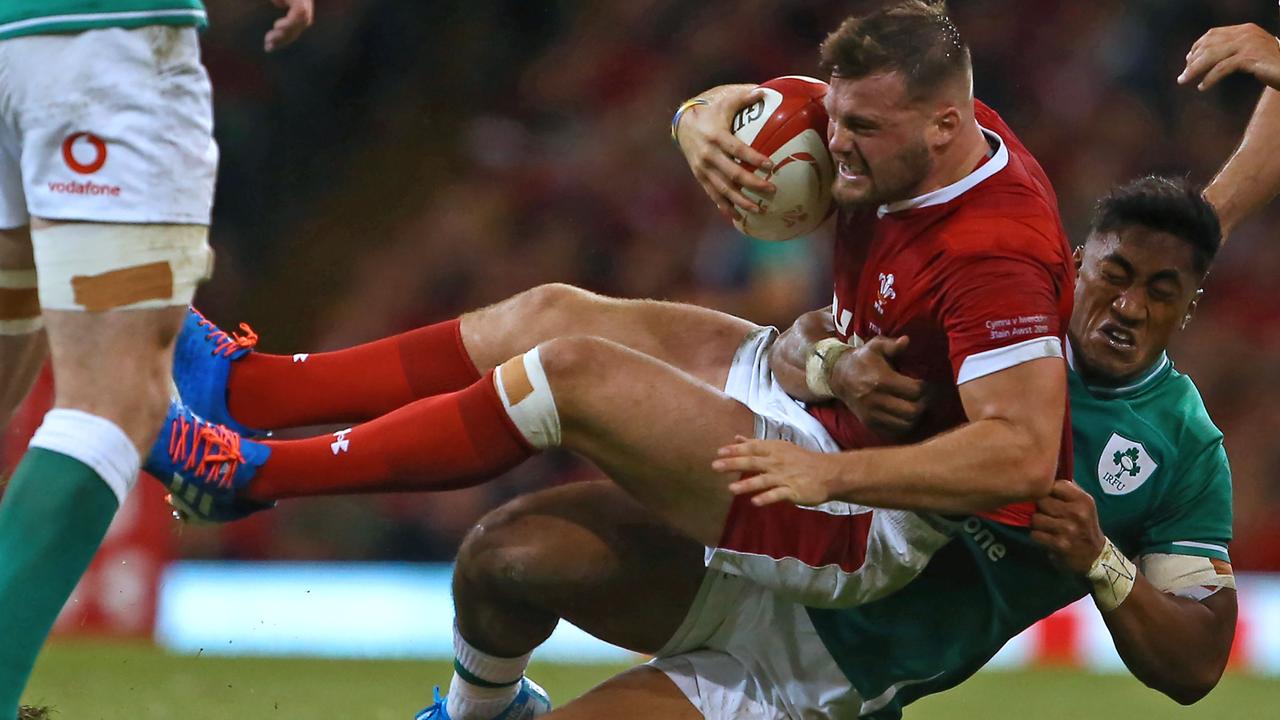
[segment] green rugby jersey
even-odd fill
[[[878,719],[901,718],[902,707],[918,698],[955,686],[982,667],[1008,640],[1038,620],[1084,596],[1090,588],[1082,578],[1060,571],[1028,536],[1028,531],[972,517],[965,520],[957,539],[937,553],[921,575],[901,591],[874,603],[846,610],[809,609],[809,615],[829,652],[864,699],[862,716]],[[1095,498],[1104,532],[1130,557],[1156,552],[1204,556],[1226,560],[1232,522],[1230,473],[1220,431],[1212,424],[1194,384],[1164,357],[1138,381],[1117,389],[1087,387],[1074,371],[1069,373],[1076,481]]]
[[[130,28],[157,25],[195,26],[203,28],[208,22],[202,0],[0,0],[0,40],[27,35],[66,33],[110,27]]]

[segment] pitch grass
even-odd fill
[[[314,720],[319,719],[408,720],[428,701],[432,684],[446,684],[452,670],[446,662],[282,660],[170,656],[147,646],[65,642],[53,645],[41,659],[23,702],[51,705],[51,720],[200,720],[227,719]],[[1066,671],[985,672],[953,691],[924,700],[908,709],[906,720],[1137,720],[1179,718],[1247,720],[1280,717],[1280,680],[1230,675],[1204,702],[1184,709],[1125,676],[1098,676]],[[560,704],[587,690],[623,666],[535,664],[531,673]]]

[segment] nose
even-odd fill
[[[1131,326],[1138,324],[1146,317],[1147,309],[1143,293],[1131,288],[1117,296],[1111,305],[1112,314],[1115,319],[1126,325]]]
[[[828,133],[829,137],[828,148],[833,155],[846,154],[853,150],[852,134],[847,131],[843,131],[833,123],[829,126]]]

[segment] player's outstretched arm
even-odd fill
[[[885,508],[953,513],[969,513],[994,509],[1012,503],[1037,499],[1049,493],[1058,459],[1066,392],[1066,379],[1061,358],[1046,358],[1030,361],[962,384],[959,391],[970,423],[916,445],[872,449],[825,455],[810,452],[780,441],[740,441],[721,450],[712,467],[720,472],[746,474],[730,484],[734,494],[750,494],[757,506],[782,501],[811,505],[834,499]]]
[[[1239,145],[1205,190],[1204,196],[1217,210],[1222,226],[1224,243],[1232,230],[1245,218],[1256,212],[1273,199],[1280,190],[1280,91],[1269,87],[1263,93]],[[1280,43],[1276,50],[1280,54]]]
[[[760,213],[760,207],[740,192],[743,186],[763,195],[774,193],[774,186],[766,180],[757,176],[742,164],[768,169],[773,165],[768,158],[737,138],[732,131],[732,119],[741,110],[760,100],[761,96],[753,84],[723,85],[706,91],[684,103],[673,119],[672,136],[689,164],[695,178],[723,216],[732,222],[741,212]]]
[[[1198,39],[1187,54],[1185,68],[1177,79],[1180,84],[1197,83],[1198,90],[1207,90],[1231,73],[1242,72],[1251,74],[1268,87],[1264,91],[1240,144],[1206,189],[1205,196],[1217,210],[1222,223],[1224,239],[1241,220],[1266,204],[1280,191],[1280,163],[1275,159],[1280,153],[1280,40],[1256,24],[1212,28]]]
[[[1236,622],[1237,604],[1235,589],[1225,587],[1198,601],[1160,591],[1152,581],[1110,543],[1101,530],[1093,497],[1070,480],[1057,480],[1050,495],[1039,502],[1032,523],[1031,539],[1043,544],[1064,567],[1090,580],[1095,598],[1118,651],[1129,670],[1146,685],[1185,705],[1200,700],[1216,685],[1225,668],[1229,656]],[[1215,582],[1221,579],[1212,569],[1205,570]],[[1180,558],[1189,562],[1211,562],[1202,558]],[[1164,556],[1177,563],[1181,556]]]
[[[286,10],[286,14],[275,22],[272,28],[264,38],[264,48],[268,53],[284,47],[293,43],[312,24],[314,17],[314,0],[270,0],[274,5]]]

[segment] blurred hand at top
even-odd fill
[[[1186,66],[1178,78],[1179,84],[1197,83],[1198,89],[1203,91],[1212,87],[1225,77],[1236,72],[1248,73],[1272,88],[1280,89],[1280,40],[1267,31],[1254,24],[1239,25],[1213,28],[1196,41],[1186,57]]]
[[[270,0],[276,6],[286,10],[286,14],[275,22],[272,28],[266,35],[264,41],[264,48],[268,53],[292,44],[312,23],[314,16],[314,0]]]

